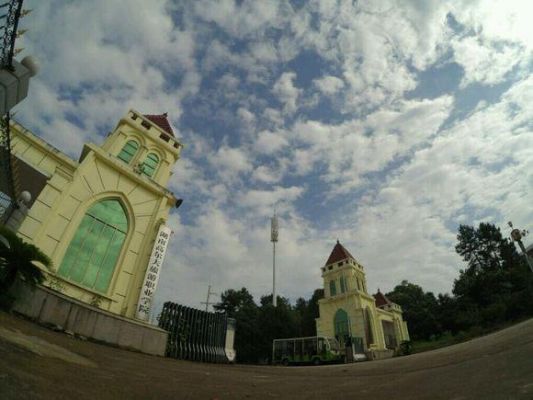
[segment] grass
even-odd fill
[[[522,320],[515,320],[488,327],[475,326],[466,331],[461,331],[454,335],[449,332],[446,332],[440,336],[426,341],[413,341],[411,344],[411,354],[419,353],[433,350],[449,346],[467,341],[511,326],[521,321]]]

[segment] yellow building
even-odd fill
[[[336,337],[343,347],[348,342],[356,344],[360,347],[359,352],[364,352],[372,359],[392,356],[393,352],[402,341],[409,339],[406,322],[402,319],[402,310],[400,306],[390,301],[380,292],[373,296],[368,293],[364,267],[337,241],[324,267],[321,267],[324,287],[324,298],[319,301],[319,309],[320,317],[316,319],[318,336]]]
[[[135,316],[141,290],[158,230],[168,217],[170,209],[176,205],[176,198],[166,187],[174,165],[179,157],[182,146],[175,138],[166,115],[146,115],[130,110],[120,121],[101,146],[91,143],[85,144],[77,162],[14,122],[11,126],[14,170],[19,192],[29,191],[32,196],[27,215],[18,227],[18,235],[38,247],[52,259],[53,269],[47,272],[46,286],[87,304],[97,305],[101,309],[130,318]]]

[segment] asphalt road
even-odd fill
[[[439,350],[386,360],[353,364],[312,367],[281,367],[203,364],[149,356],[76,339],[62,333],[54,332],[25,320],[0,312],[0,399],[219,399],[370,399],[374,400],[431,399],[459,400],[472,399],[533,399],[533,319],[481,338]]]

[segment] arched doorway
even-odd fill
[[[85,214],[66,251],[57,274],[87,288],[103,293],[107,291],[128,230],[128,220],[124,208],[118,199],[105,199],[92,205]]]

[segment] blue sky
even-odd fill
[[[130,107],[147,114],[167,112],[178,136],[185,145],[169,187],[184,200],[183,207],[172,213],[169,223],[175,232],[157,293],[158,302],[168,299],[199,307],[210,283],[216,292],[246,286],[256,297],[271,291],[271,245],[269,241],[269,218],[275,207],[280,219],[280,241],[278,247],[278,288],[288,298],[307,297],[321,284],[320,269],[338,238],[366,268],[369,289],[388,291],[405,278],[435,292],[449,292],[462,264],[454,251],[457,225],[493,221],[507,234],[506,221],[531,230],[533,189],[532,68],[533,33],[529,19],[533,10],[528,1],[190,1],[100,1],[88,2],[25,2],[36,10],[22,22],[30,30],[19,44],[40,61],[42,71],[33,79],[28,99],[18,107],[17,118],[27,127],[76,159],[85,141],[100,142]]]

